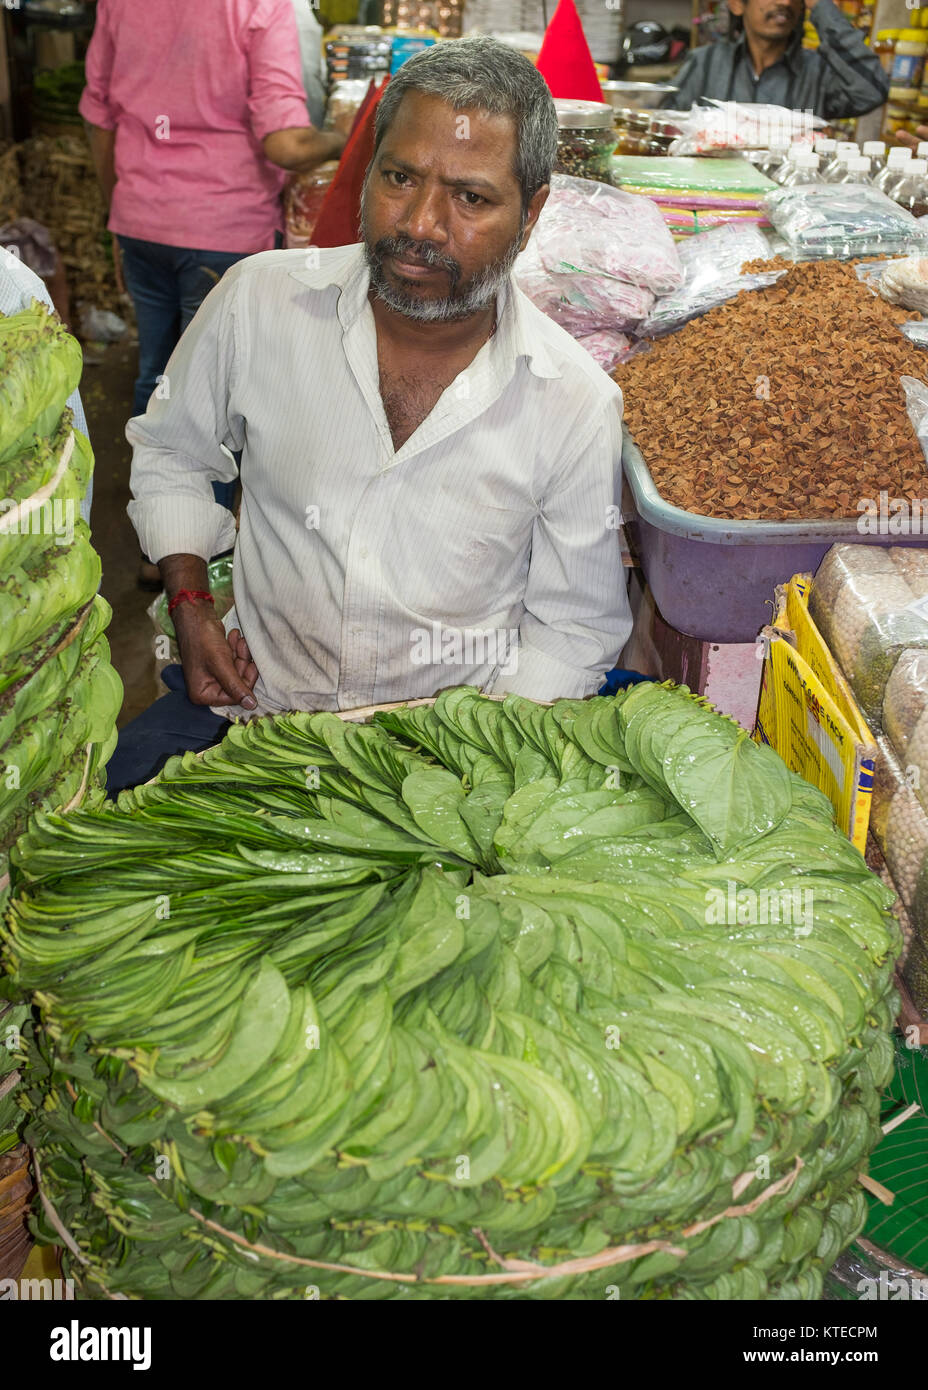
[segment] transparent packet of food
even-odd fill
[[[906,649],[900,656],[894,666],[886,687],[883,704],[883,728],[903,767],[906,777],[924,809],[928,812],[928,650]]]
[[[787,272],[779,269],[768,273],[743,274],[741,267],[745,262],[771,258],[768,241],[757,227],[727,223],[702,233],[680,247],[678,253],[685,281],[679,289],[659,298],[639,331],[643,337],[656,337],[673,331],[687,322],[732,299],[743,290],[768,287]]]
[[[878,748],[870,815],[870,829],[882,853],[896,890],[908,914],[912,935],[906,943],[905,959],[916,941],[923,950],[928,950],[928,817],[888,739],[881,734],[877,739]]]
[[[928,649],[928,551],[919,548],[841,543],[832,547],[821,562],[810,596],[810,613],[849,681],[870,726],[879,731],[883,726],[883,700],[886,686],[898,658],[906,648]]]
[[[762,206],[777,232],[786,240],[796,259],[847,258],[862,256],[924,255],[928,249],[928,232],[909,211],[869,184],[822,184],[797,187],[778,187],[764,199]]]

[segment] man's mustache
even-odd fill
[[[452,292],[460,277],[461,273],[460,264],[451,257],[443,255],[430,242],[418,242],[406,237],[384,237],[377,241],[373,249],[375,257],[380,261],[389,256],[446,270],[451,278],[451,286]]]

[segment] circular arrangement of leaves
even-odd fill
[[[289,714],[233,726],[216,748],[172,759],[154,783],[61,816],[39,816],[13,854],[13,895],[5,936],[6,993],[31,998],[37,1022],[24,1030],[24,1099],[40,1171],[39,1231],[68,1246],[67,1271],[89,1295],[173,1298],[817,1298],[826,1270],[865,1219],[858,1175],[879,1135],[877,1091],[891,1073],[892,970],[900,942],[887,891],[835,826],[827,800],[684,687],[644,684],[616,697],[538,705],[513,695],[498,703],[465,686],[353,725],[332,714]]]

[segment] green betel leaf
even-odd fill
[[[459,779],[453,774],[441,769],[427,769],[407,775],[402,784],[402,797],[414,821],[436,844],[447,848],[473,864],[480,861],[480,852],[461,815],[465,794]]]
[[[674,737],[662,763],[667,785],[674,798],[710,839],[719,858],[775,829],[791,808],[790,778],[785,764],[769,746],[755,744],[745,730],[721,727],[719,723],[680,731]]]

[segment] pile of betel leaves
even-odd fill
[[[105,630],[112,612],[97,592],[102,568],[79,510],[94,463],[87,437],[76,431],[66,401],[77,385],[81,371],[81,347],[45,307],[35,301],[29,310],[0,318],[0,910],[7,895],[7,850],[24,829],[32,811],[65,806],[83,787],[95,785],[116,740],[115,723],[122,699],[122,685],[110,663]],[[17,1037],[18,1019],[0,1003],[0,1154],[16,1142],[17,1116],[9,1078],[16,1076],[8,1040]]]
[[[866,1214],[858,1178],[879,1135],[877,1094],[892,1069],[893,964],[900,942],[886,890],[836,828],[825,798],[684,688],[644,684],[620,696],[539,706],[514,696],[499,704],[464,687],[354,726],[331,714],[289,714],[235,726],[206,754],[172,759],[155,783],[120,795],[118,805],[38,817],[13,853],[13,899],[5,935],[6,989],[32,997],[43,1022],[26,1032],[28,1137],[37,1148],[45,1206],[36,1209],[40,1236],[71,1245],[64,1264],[85,1295],[155,1298],[810,1299]]]

